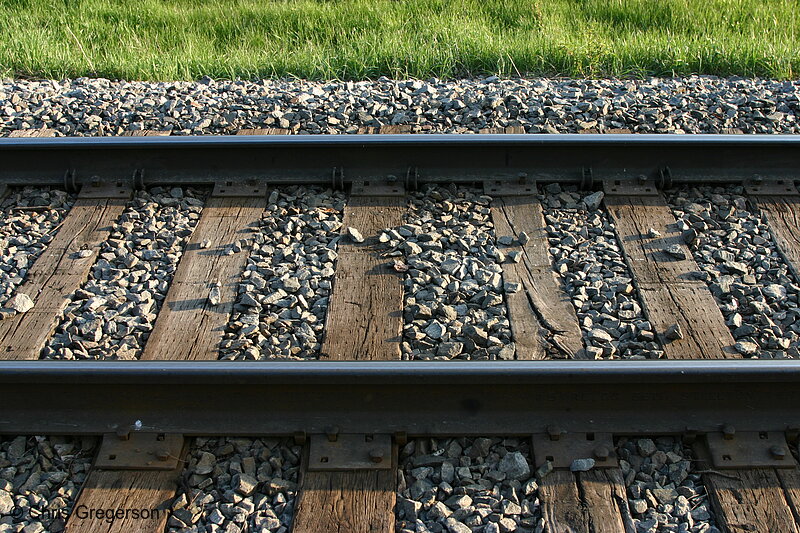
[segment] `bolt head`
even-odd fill
[[[596,459],[604,461],[608,459],[610,455],[610,451],[606,446],[600,445],[595,448],[593,452]]]
[[[786,450],[784,446],[778,445],[773,445],[769,450],[770,454],[774,459],[781,460],[786,457]]]
[[[734,436],[736,431],[734,426],[728,424],[724,426],[723,426],[722,430],[723,436],[726,440],[731,440]]]
[[[340,431],[338,426],[331,426],[327,428],[326,429],[326,435],[329,442],[333,442],[337,441],[338,437],[338,435]]]
[[[558,426],[552,425],[546,428],[548,434],[551,440],[559,440],[561,435],[565,432]]]
[[[382,450],[378,449],[372,449],[369,453],[370,460],[374,463],[380,463],[383,461],[384,457],[384,453]]]

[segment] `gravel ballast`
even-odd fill
[[[138,359],[141,355],[183,251],[199,219],[203,204],[203,194],[192,189],[175,187],[170,189],[157,188],[138,192],[114,226],[111,235],[102,245],[98,259],[90,272],[88,281],[74,293],[54,336],[42,352],[42,357],[48,359]]]
[[[168,532],[199,533],[213,532],[236,533],[251,531],[285,533],[289,530],[293,518],[302,447],[280,439],[212,438],[196,438],[190,453],[188,466],[180,489],[172,504],[167,526]]]
[[[498,249],[491,219],[490,198],[468,188],[426,187],[425,191],[413,194],[405,224],[396,228],[388,228],[378,237],[388,249],[385,255],[394,261],[395,268],[404,273],[404,326],[402,352],[404,359],[439,360],[461,359],[478,360],[514,359],[515,354],[504,296],[505,290],[514,290],[503,283],[501,262],[505,255]]]
[[[4,80],[0,85],[0,133],[6,135],[15,129],[53,128],[64,135],[118,135],[125,131],[148,129],[169,130],[174,134],[225,134],[248,128],[280,128],[299,133],[357,133],[359,128],[386,125],[408,125],[413,132],[467,133],[490,127],[522,126],[529,133],[560,133],[623,128],[642,133],[722,133],[734,129],[747,133],[800,133],[800,81],[790,81],[694,76],[686,78],[653,78],[642,80],[500,79],[496,77],[455,81],[382,79],[359,82],[320,82],[273,80],[256,81],[132,82],[83,78],[61,81]]]
[[[658,359],[664,352],[656,341],[652,326],[643,314],[642,305],[618,243],[613,224],[600,206],[603,196],[602,192],[589,193],[575,192],[574,188],[564,190],[557,184],[548,184],[544,189],[543,204],[551,257],[576,310],[588,356],[593,359],[632,358]]]
[[[29,269],[52,240],[74,201],[74,197],[61,190],[33,187],[12,190],[0,205],[0,308],[0,314],[3,318],[12,316],[18,312],[11,307],[21,309],[16,302],[8,302],[12,297],[21,298],[30,298],[36,296],[17,294],[14,290],[25,281]]]
[[[638,533],[720,533],[715,521],[701,475],[693,471],[691,450],[683,446],[680,440],[672,437],[661,437],[654,439],[644,438],[618,439],[617,450],[621,470],[624,477],[629,505]]]
[[[533,473],[528,439],[481,438],[419,439],[410,441],[400,452],[396,512],[396,531],[400,533],[505,533],[509,532],[532,533],[540,526],[541,514],[537,494],[538,486]]]
[[[319,357],[329,297],[332,287],[345,199],[344,193],[316,188],[293,187],[272,191],[245,269],[233,315],[221,346],[221,358],[241,360],[282,359],[315,359]]]
[[[777,248],[770,232],[766,217],[744,195],[743,187],[738,186],[721,187],[683,188],[668,195],[672,208],[700,270],[697,276],[707,282],[736,341],[735,348],[742,356],[750,358],[800,358],[800,287]]]
[[[24,436],[2,436],[0,440],[0,533],[59,533],[64,530],[65,523],[89,471],[94,453],[95,440],[91,438]]]

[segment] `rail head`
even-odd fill
[[[345,135],[227,136],[15,138],[0,138],[0,154],[5,162],[0,170],[0,185],[59,185],[67,173],[77,185],[99,179],[106,181],[137,179],[145,185],[174,184],[211,184],[226,180],[264,181],[271,184],[332,183],[332,173],[340,172],[344,184],[367,179],[403,177],[413,170],[420,183],[454,182],[469,183],[486,180],[518,180],[522,177],[542,182],[585,183],[587,172],[597,180],[644,176],[655,177],[669,171],[673,182],[741,182],[758,176],[794,180],[800,153],[800,138],[790,135],[675,135],[624,134],[504,135]]]
[[[120,427],[138,427],[144,430],[191,435],[291,435],[298,432],[320,433],[333,424],[353,433],[405,433],[411,435],[519,435],[542,431],[554,423],[569,431],[604,431],[619,434],[658,434],[717,431],[724,425],[733,425],[742,431],[783,431],[800,425],[800,413],[796,400],[800,391],[800,361],[746,361],[593,361],[421,363],[247,362],[10,362],[0,363],[0,433],[95,434],[117,431]]]

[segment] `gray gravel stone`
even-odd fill
[[[226,360],[313,359],[318,358],[333,279],[344,206],[344,194],[314,187],[287,187],[272,192],[258,231],[253,236],[253,244],[239,288],[239,295],[221,347],[221,358]]]
[[[28,311],[34,307],[34,304],[30,297],[24,293],[18,292],[13,296],[6,302],[5,307],[6,307],[15,311],[18,313],[24,313]]]
[[[686,254],[683,248],[679,244],[675,244],[669,246],[664,249],[664,252],[673,258],[680,260],[686,260]]]
[[[531,476],[529,443],[526,439],[474,438],[456,438],[452,439],[417,439],[411,441],[400,450],[400,468],[398,472],[398,504],[396,508],[396,531],[441,533],[456,532],[506,532],[531,533],[542,530],[540,506],[537,494],[538,484]],[[520,474],[519,478],[510,477],[503,467],[505,463],[509,472]]]
[[[352,241],[356,243],[364,243],[364,238],[359,231],[355,228],[351,227],[347,227],[346,232]]]
[[[591,470],[595,466],[596,462],[593,458],[585,458],[583,459],[577,459],[572,462],[570,466],[570,471],[575,472],[585,472]]]
[[[530,477],[530,468],[527,459],[519,452],[513,452],[505,455],[498,465],[498,470],[505,473],[509,479],[524,480]]]
[[[605,194],[601,191],[596,192],[585,196],[582,200],[586,207],[586,209],[590,211],[599,209]]]
[[[798,122],[800,81],[711,77],[585,80],[579,79],[503,79],[493,76],[484,78],[455,80],[391,80],[383,77],[373,81],[313,82],[297,80],[234,81],[205,79],[195,82],[134,82],[84,78],[69,80],[6,80],[0,83],[0,132],[43,127],[55,128],[63,135],[114,135],[144,129],[169,130],[175,135],[206,134],[228,134],[244,128],[281,128],[300,133],[357,133],[361,127],[400,125],[421,133],[468,133],[491,127],[521,126],[527,133],[556,133],[627,128],[640,133],[719,133],[733,128],[746,133],[800,133]]]
[[[669,327],[665,333],[666,339],[670,341],[682,339],[685,338],[681,326],[678,324],[674,324]]]
[[[48,359],[139,359],[185,247],[199,219],[203,203],[204,193],[187,187],[178,199],[166,189],[155,187],[147,191],[139,191],[115,224],[109,237],[101,246],[99,257],[90,271],[88,279],[79,290],[74,293],[54,336],[42,352],[42,357]]]
[[[196,438],[190,454],[190,460],[178,493],[172,502],[167,528],[170,533],[185,532],[194,533],[244,531],[256,531],[276,533],[287,533],[291,525],[297,491],[297,478],[300,465],[301,448],[284,439],[212,438]]]
[[[512,284],[504,285],[490,212],[490,198],[468,188],[456,187],[445,188],[430,186],[412,196],[409,212],[403,225],[396,228],[387,228],[382,234],[386,257],[402,258],[404,277],[404,331],[401,356],[406,360],[456,359],[475,360],[514,359],[514,347],[503,294],[520,289]],[[508,242],[515,243],[515,239],[508,236]]]
[[[94,456],[95,438],[86,438],[27,436],[2,436],[0,440],[0,531],[15,532],[38,532],[59,533],[64,531],[65,523],[89,471]]]

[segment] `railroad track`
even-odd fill
[[[794,186],[800,143],[795,137],[596,135],[533,136],[489,134],[469,137],[394,135],[318,137],[268,135],[198,138],[7,139],[0,142],[0,182],[5,187],[4,296],[11,299],[0,322],[0,433],[7,435],[66,435],[83,441],[4,440],[0,446],[0,501],[12,523],[42,522],[47,530],[88,531],[484,531],[616,532],[661,531],[797,532],[800,527],[798,457],[800,370],[791,321],[797,307],[799,193]],[[742,187],[720,216],[725,220],[751,208],[759,217],[742,216],[736,234],[759,222],[770,227],[751,247],[778,251],[748,265],[697,244],[707,230],[711,242],[732,229],[681,200],[675,189],[729,185]],[[40,488],[64,448],[81,482],[67,491],[63,479]],[[594,242],[611,251],[608,269],[585,258]],[[20,474],[26,456],[39,456],[36,484]],[[61,496],[45,521],[41,493],[56,488]],[[599,230],[574,243],[553,233],[563,225],[567,236],[581,233],[581,225]],[[719,279],[707,275],[706,254],[719,264]],[[63,190],[39,206],[37,190]],[[765,298],[751,301],[745,286],[755,287]],[[272,260],[279,255],[297,267],[288,269]],[[749,308],[775,307],[771,318]]]

